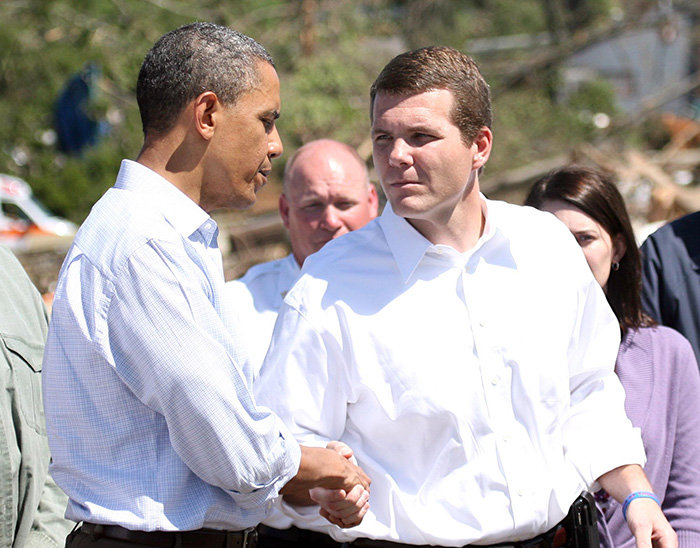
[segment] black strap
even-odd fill
[[[241,531],[222,531],[210,529],[202,529],[191,531],[154,531],[150,532],[130,530],[117,525],[106,525],[87,523],[83,523],[78,531],[89,536],[94,540],[101,538],[107,538],[129,542],[142,545],[167,548],[204,546],[214,548],[254,548],[257,544],[257,533],[255,529],[251,528]]]

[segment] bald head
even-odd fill
[[[279,202],[280,215],[289,232],[293,255],[301,266],[307,256],[319,250],[326,243],[332,239],[363,226],[377,215],[378,199],[374,186],[370,183],[366,165],[352,147],[337,141],[324,139],[310,142],[299,148],[287,163],[284,174],[283,193]]]

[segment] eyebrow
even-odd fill
[[[433,127],[423,124],[417,124],[412,126],[408,126],[405,130],[410,133],[420,132],[429,133],[434,133],[440,130],[439,128]],[[370,128],[372,133],[392,133],[388,130],[384,129],[380,126]]]

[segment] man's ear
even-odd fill
[[[370,210],[371,218],[375,218],[378,213],[379,200],[377,190],[373,184],[369,183],[369,188],[368,192],[369,198],[369,206]]]
[[[289,204],[286,197],[284,193],[279,196],[278,206],[279,212],[284,224],[285,228],[289,229]]]
[[[193,100],[193,113],[195,129],[205,140],[209,140],[213,137],[216,120],[216,117],[221,110],[222,106],[216,94],[210,91],[206,91]]]
[[[473,164],[472,169],[477,170],[483,167],[488,160],[492,149],[493,137],[491,130],[487,127],[483,126],[473,141],[472,146],[475,150],[473,158]]]

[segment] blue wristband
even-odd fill
[[[627,496],[623,503],[622,508],[623,518],[627,521],[627,513],[628,507],[631,502],[636,499],[642,498],[646,498],[654,500],[660,507],[661,504],[658,498],[654,493],[645,491],[636,491]]]

